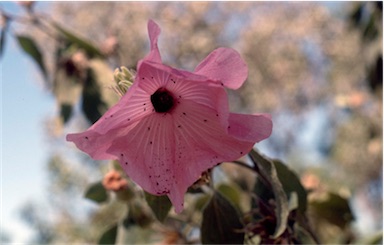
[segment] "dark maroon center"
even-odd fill
[[[174,104],[174,98],[170,92],[164,88],[159,88],[155,93],[151,95],[151,101],[153,105],[156,112],[163,113],[167,112],[171,110]]]

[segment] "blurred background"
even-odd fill
[[[243,87],[236,91],[228,91],[232,111],[246,113],[266,112],[272,115],[274,126],[272,137],[255,146],[265,155],[282,160],[298,174],[304,187],[313,191],[331,191],[348,201],[354,218],[343,223],[326,220],[328,229],[318,229],[324,243],[355,242],[374,235],[382,229],[382,122],[382,2],[179,2],[1,2],[0,7],[2,16],[1,47],[1,81],[2,87],[1,128],[1,243],[94,243],[110,219],[118,216],[118,206],[105,205],[99,206],[83,197],[88,184],[101,180],[109,165],[93,161],[64,140],[67,133],[82,131],[98,119],[118,98],[113,89],[113,69],[122,66],[135,69],[137,61],[146,55],[149,49],[146,25],[149,18],[155,20],[163,30],[158,43],[164,63],[190,71],[215,48],[224,46],[236,49],[247,62],[250,74]],[[336,236],[344,233],[344,241]],[[317,227],[323,221],[316,220]]]

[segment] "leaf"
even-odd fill
[[[104,202],[108,200],[108,195],[106,190],[102,184],[101,182],[97,182],[93,184],[89,186],[89,187],[85,194],[85,198],[89,199],[99,204]]]
[[[60,106],[60,115],[64,123],[68,122],[72,115],[72,111],[75,105],[78,101],[80,97],[82,90],[82,85],[80,79],[74,76],[69,76],[66,72],[64,67],[58,67],[58,68],[54,75],[53,86],[53,91],[57,101]]]
[[[275,211],[277,223],[273,237],[276,238],[280,236],[285,230],[287,228],[287,224],[289,212],[289,205],[288,200],[282,185],[278,177],[277,172],[275,166],[272,161],[259,154],[258,152],[252,149],[249,154],[260,176],[266,183],[272,189],[276,204],[276,209]]]
[[[351,222],[354,218],[347,199],[335,193],[326,193],[325,198],[319,199],[320,200],[315,200],[310,203],[311,208],[315,213],[318,218],[327,220],[329,222],[343,229]]]
[[[149,194],[150,193],[145,192],[145,198],[148,204],[152,210],[155,215],[155,216],[159,221],[163,222],[167,216],[172,206],[172,205],[169,199],[166,195],[161,196],[157,196]]]
[[[100,87],[97,82],[97,77],[92,69],[87,69],[87,75],[85,83],[83,87],[82,96],[82,109],[85,115],[89,121],[93,124],[106,112],[108,108],[106,104],[102,99],[102,95],[100,89]]]
[[[60,34],[62,34],[68,41],[77,45],[78,45],[78,47],[83,49],[89,56],[90,57],[104,57],[104,56],[98,48],[86,39],[82,38],[66,29],[61,26],[57,23],[53,22],[52,24]]]
[[[243,228],[236,210],[230,202],[224,197],[220,193],[216,192],[206,207],[203,212],[203,218],[201,228],[201,240],[203,244],[243,244],[244,240],[244,233],[237,231]]]
[[[6,20],[4,20],[5,22],[4,26],[1,31],[0,36],[0,59],[2,56],[5,45],[6,31],[7,33],[8,27],[8,21]]]
[[[379,32],[375,23],[376,23],[375,16],[373,15],[371,15],[370,18],[369,22],[368,22],[363,31],[363,38],[367,40],[368,41],[370,41],[374,39],[378,36]]]
[[[217,187],[217,191],[219,192],[230,201],[233,203],[236,208],[240,209],[240,191],[235,184],[232,183],[231,185],[223,183]]]
[[[62,118],[64,123],[68,122],[72,114],[72,105],[70,104],[64,103],[60,105],[60,114]]]
[[[202,211],[204,207],[205,208],[207,204],[210,200],[210,196],[206,194],[204,194],[202,195],[196,199],[195,204],[194,202],[195,211]]]
[[[278,177],[280,181],[287,196],[292,194],[291,193],[293,192],[297,194],[298,202],[298,210],[302,213],[304,214],[306,210],[307,206],[307,191],[305,190],[296,174],[285,164],[278,160],[273,160],[273,163],[276,169]]]
[[[352,23],[356,26],[358,26],[360,23],[362,18],[363,12],[363,4],[358,4],[350,15],[349,18],[350,18]]]
[[[118,225],[116,224],[114,225],[106,231],[103,234],[100,238],[98,242],[98,244],[115,244],[117,236]]]
[[[40,51],[33,40],[31,38],[24,36],[19,35],[18,37],[17,35],[17,39],[21,47],[29,56],[33,58],[38,65],[45,78],[47,78],[47,73],[44,65],[42,53]]]

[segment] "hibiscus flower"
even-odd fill
[[[154,21],[150,20],[148,25],[151,52],[143,59],[138,62],[136,76],[133,84],[119,102],[111,108],[93,125],[85,132],[67,135],[67,140],[75,143],[78,148],[97,160],[110,159],[117,159],[128,176],[146,191],[155,195],[167,195],[178,213],[183,210],[184,195],[188,187],[198,180],[202,172],[222,162],[235,160],[248,153],[255,143],[269,137],[272,131],[272,121],[267,114],[248,115],[229,113],[228,100],[225,88],[236,89],[240,87],[247,77],[248,69],[246,64],[235,50],[228,48],[218,48],[208,55],[196,68],[193,72],[173,68],[162,63],[161,57],[157,46],[160,29]]]

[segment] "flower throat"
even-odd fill
[[[151,95],[151,99],[152,105],[153,105],[156,112],[163,113],[170,111],[174,105],[174,98],[172,94],[167,90],[164,88],[159,88],[155,93]]]

